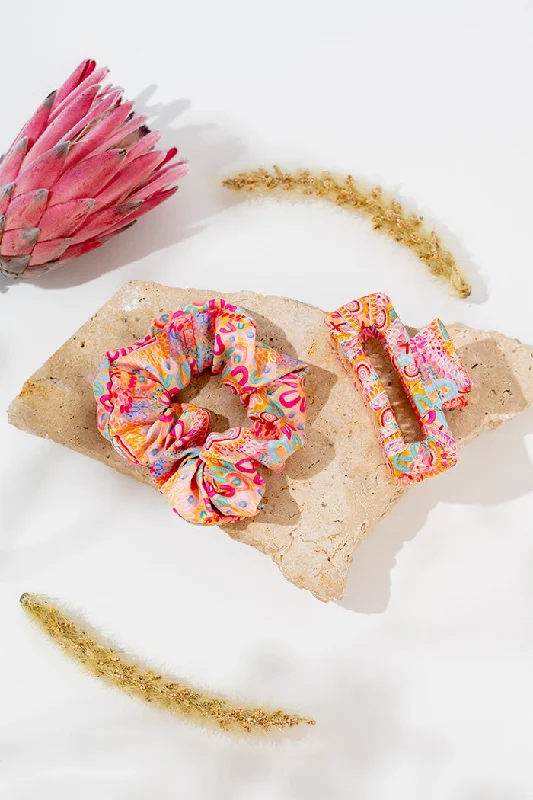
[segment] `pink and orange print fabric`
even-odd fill
[[[457,460],[457,446],[446,420],[444,410],[466,406],[466,396],[471,389],[471,381],[442,322],[437,319],[411,339],[389,299],[385,294],[375,293],[350,302],[328,315],[325,320],[343,363],[360,385],[365,401],[372,413],[378,432],[380,443],[392,471],[402,485],[417,482],[440,473],[454,465]],[[406,444],[385,390],[370,360],[364,350],[364,342],[373,336],[380,341],[397,373],[418,419],[424,437],[422,441]]]
[[[232,523],[260,512],[266,483],[258,468],[262,466],[276,472],[282,470],[287,459],[305,443],[306,384],[307,364],[256,342],[256,323],[242,309],[219,298],[200,304],[188,305],[163,315],[153,323],[151,330],[143,340],[104,356],[94,382],[98,428],[122,456],[148,469],[156,486],[167,497],[176,513],[192,523],[203,525]],[[250,427],[233,427],[223,433],[210,433],[210,414],[206,409],[179,401],[179,392],[189,384],[192,377],[208,370],[220,376],[224,385],[240,398],[252,423]]]

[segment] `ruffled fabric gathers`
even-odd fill
[[[258,470],[259,464],[276,472],[282,469],[288,457],[305,444],[305,383],[308,365],[256,342],[256,322],[240,308],[221,299],[203,303],[184,306],[155,320],[149,333],[143,340],[104,356],[94,382],[98,428],[122,456],[148,469],[156,486],[168,498],[177,514],[190,522],[203,525],[231,523],[259,513],[266,483]],[[207,370],[221,375],[223,384],[239,397],[252,423],[250,428],[234,427],[222,433],[210,433],[210,414],[206,409],[178,401],[178,393],[188,385],[191,378]]]

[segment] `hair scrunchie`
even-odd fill
[[[154,483],[169,500],[178,515],[191,522],[204,525],[230,523],[256,514],[261,508],[265,482],[258,470],[259,465],[280,472],[288,457],[305,443],[305,380],[308,370],[306,364],[256,342],[256,322],[240,308],[220,299],[181,307],[155,320],[149,334],[142,340],[115,352],[106,352],[94,382],[98,428],[122,456],[149,469]],[[222,383],[239,397],[253,423],[250,428],[234,427],[222,433],[210,433],[210,416],[207,410],[178,400],[178,393],[190,383],[191,378],[208,369],[222,376]]]

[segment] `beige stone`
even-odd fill
[[[272,557],[287,579],[325,601],[342,597],[353,551],[404,492],[388,472],[367,409],[332,350],[324,324],[324,310],[289,299],[242,293],[223,295],[231,302],[244,306],[257,321],[260,340],[281,351],[307,361],[311,366],[308,382],[308,443],[289,460],[284,474],[267,474],[267,502],[265,510],[248,522],[223,527],[224,532]],[[51,439],[101,461],[143,482],[150,483],[148,474],[120,457],[96,430],[94,398],[87,377],[93,374],[104,351],[131,343],[145,334],[152,319],[163,311],[191,302],[221,296],[217,291],[171,288],[148,282],[132,282],[126,285],[30,378],[9,408],[9,422],[23,430]],[[446,414],[455,435],[461,446],[486,430],[505,422],[533,403],[533,350],[500,334],[452,326],[448,329],[475,384],[467,408]],[[239,401],[212,376],[201,375],[181,394],[213,412],[215,430],[248,422]],[[386,355],[376,347],[371,354],[395,407],[402,430],[409,441],[420,437],[418,426]]]

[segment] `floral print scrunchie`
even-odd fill
[[[98,429],[125,458],[148,469],[156,486],[168,498],[176,514],[193,523],[203,525],[231,523],[259,513],[266,483],[258,470],[259,465],[280,472],[288,457],[305,443],[305,383],[308,365],[256,342],[256,323],[240,308],[220,299],[181,307],[155,320],[149,333],[143,340],[104,356],[94,382]],[[240,398],[252,423],[251,428],[233,427],[223,433],[210,433],[210,415],[206,409],[179,401],[179,391],[189,385],[191,378],[207,370],[221,375],[223,384]]]

